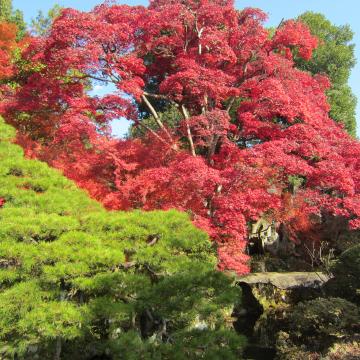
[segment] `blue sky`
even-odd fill
[[[280,22],[282,18],[293,18],[308,10],[322,13],[332,22],[338,25],[349,24],[355,33],[354,42],[356,45],[356,55],[358,62],[352,73],[350,84],[359,100],[357,110],[358,136],[360,136],[360,23],[359,19],[360,9],[360,0],[273,0],[235,0],[236,8],[240,9],[244,7],[255,7],[260,8],[270,15],[267,25],[272,26],[277,26]],[[34,0],[30,1],[22,0],[13,0],[14,7],[23,11],[27,21],[36,16],[38,10],[46,11],[56,4],[66,7],[71,7],[83,10],[89,10],[102,1],[100,0]],[[114,127],[114,132],[119,135],[123,134],[127,130],[127,125],[124,120],[120,120]],[[118,3],[133,5],[147,5],[149,1],[143,0],[126,0],[124,1],[118,1]],[[96,88],[99,93],[105,89]]]

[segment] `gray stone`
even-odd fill
[[[324,273],[318,272],[289,272],[285,273],[269,272],[262,273],[253,273],[242,277],[238,277],[236,281],[238,283],[245,283],[250,285],[261,284],[270,284],[274,286],[279,289],[286,290],[304,287],[307,288],[319,288],[323,285],[330,280],[330,276]]]

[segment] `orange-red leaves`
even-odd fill
[[[15,25],[4,22],[0,22],[0,80],[6,78],[10,77],[13,73],[13,67],[11,61],[11,54],[14,49],[16,45],[16,35],[17,29]]]

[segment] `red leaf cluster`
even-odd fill
[[[104,4],[87,13],[68,9],[63,11],[46,38],[34,38],[23,52],[23,61],[18,71],[19,87],[8,89],[3,104],[6,120],[19,129],[19,141],[37,157],[60,169],[110,209],[142,208],[146,210],[175,208],[189,212],[195,224],[207,231],[218,246],[219,268],[244,273],[248,270],[245,252],[249,225],[261,217],[285,225],[295,241],[300,233],[308,232],[328,215],[345,219],[352,228],[360,228],[360,144],[351,138],[328,117],[329,107],[324,92],[330,84],[325,77],[311,75],[294,68],[292,53],[309,60],[317,42],[303,24],[293,21],[283,23],[272,38],[263,26],[264,13],[256,9],[234,10],[233,1],[218,0],[184,1],[153,0],[148,8]],[[142,139],[117,140],[111,137],[109,128],[110,120],[126,118],[147,131]],[[174,128],[167,128],[158,111],[164,103],[177,109],[182,119]],[[90,96],[87,90],[93,82],[114,84],[115,92],[104,97]],[[156,121],[158,129],[149,128],[139,115],[141,102]]]

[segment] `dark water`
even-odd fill
[[[253,360],[273,360],[276,355],[276,350],[273,348],[267,348],[256,345],[256,338],[254,335],[254,327],[257,321],[263,313],[263,308],[254,296],[251,289],[250,285],[243,283],[238,284],[242,289],[242,303],[241,308],[246,311],[237,314],[235,310],[234,314],[237,319],[234,325],[235,330],[239,333],[245,335],[248,339],[250,343],[247,347],[244,352],[244,359]]]
[[[249,345],[245,350],[244,353],[244,359],[259,360],[272,360],[276,357],[276,353],[275,349],[269,348],[264,348],[256,346]]]

